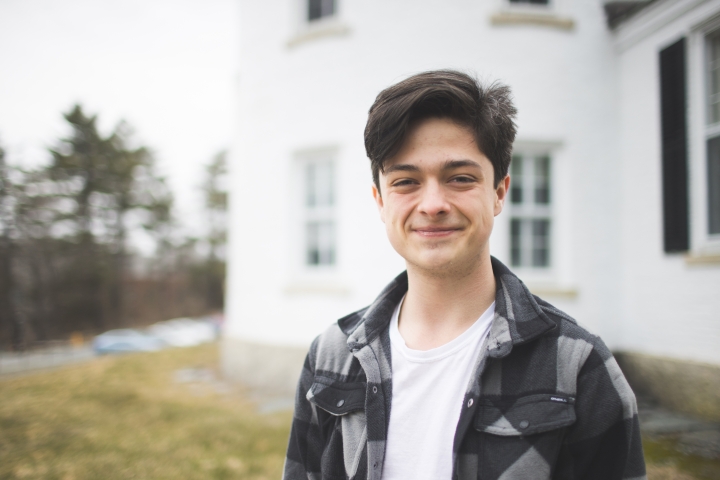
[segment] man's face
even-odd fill
[[[373,192],[391,244],[406,261],[409,267],[415,267],[437,275],[453,274],[472,269],[479,264],[480,260],[489,256],[489,240],[495,216],[501,212],[509,181],[508,176],[495,188],[493,184],[494,172],[492,164],[479,149],[470,130],[448,119],[430,118],[419,123],[411,130],[398,154],[386,162],[380,176],[380,192],[373,186]]]

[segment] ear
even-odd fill
[[[499,215],[502,211],[507,194],[509,190],[510,184],[510,175],[506,175],[498,184],[495,191],[496,195],[496,199],[494,209],[494,214],[495,216]]]
[[[385,222],[384,215],[384,202],[380,192],[374,183],[372,186],[372,191],[373,197],[376,203],[382,221]]]

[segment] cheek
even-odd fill
[[[382,217],[388,228],[399,229],[403,228],[412,212],[412,202],[402,196],[401,198],[393,198],[393,202],[387,202],[384,207]]]
[[[455,204],[459,213],[472,221],[478,221],[484,224],[491,220],[495,216],[496,202],[496,197],[493,192],[489,193],[486,191],[475,191],[474,195],[463,198],[459,198]]]

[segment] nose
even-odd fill
[[[446,197],[446,193],[442,187],[438,182],[428,182],[421,191],[421,198],[418,207],[419,212],[432,218],[448,214],[451,209]]]

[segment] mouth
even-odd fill
[[[423,237],[430,238],[440,238],[449,236],[456,232],[460,231],[462,229],[458,227],[442,226],[430,226],[426,227],[413,228],[413,232]]]

